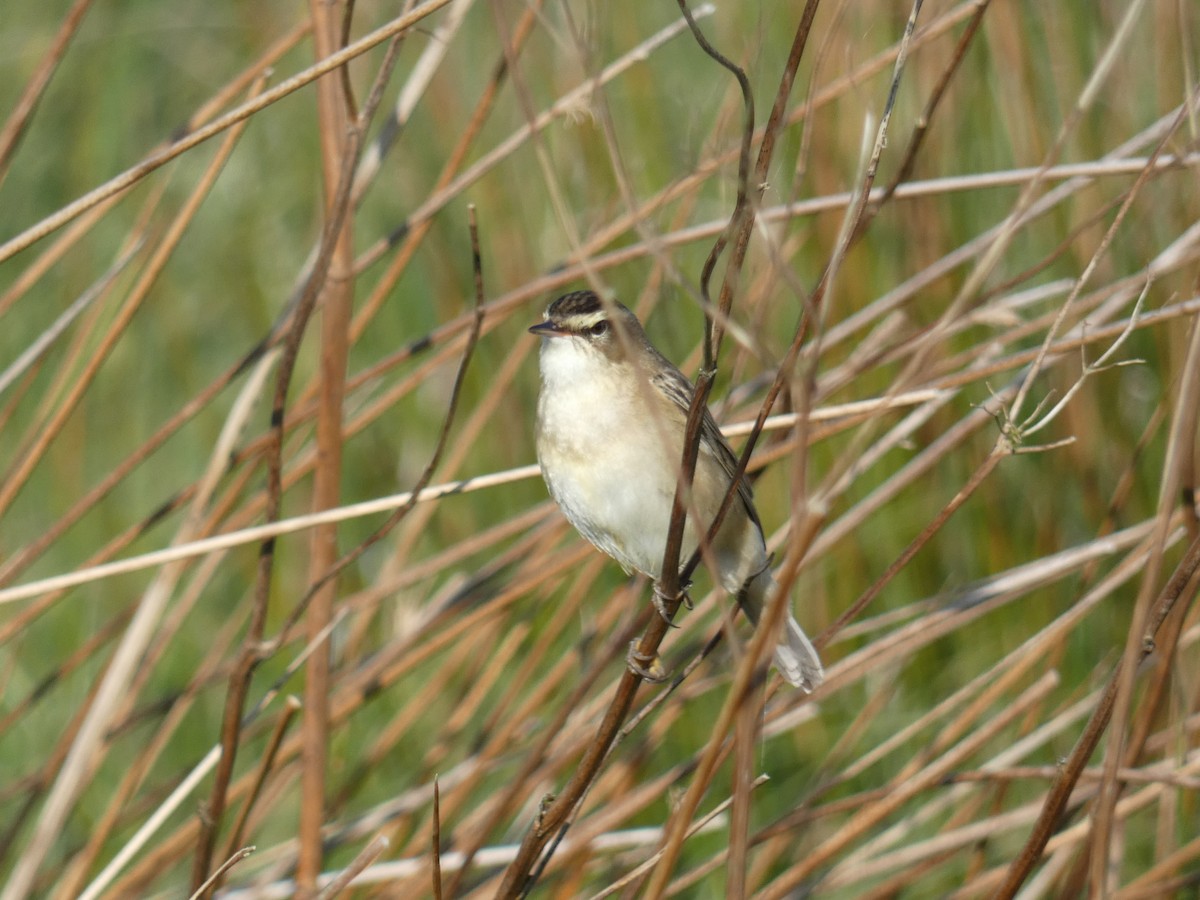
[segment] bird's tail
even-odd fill
[[[774,665],[788,683],[810,693],[824,681],[824,670],[815,648],[788,608],[783,634],[774,654]],[[777,586],[768,568],[748,582],[742,593],[741,603],[750,620],[757,625],[763,611],[766,598],[772,596]]]

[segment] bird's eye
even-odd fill
[[[600,336],[607,332],[610,324],[605,320],[601,320],[586,329],[586,333],[591,336]]]

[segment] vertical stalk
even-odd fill
[[[342,413],[353,280],[352,219],[346,215],[336,241],[329,270],[321,295],[321,355],[317,438],[318,460],[314,475],[313,512],[337,506],[340,501],[341,461],[343,433]],[[325,780],[329,727],[329,648],[327,643],[313,653],[307,664],[302,742],[301,802],[297,882],[301,896],[313,896],[322,862],[321,830],[325,806]],[[331,219],[354,116],[339,72],[331,72],[317,83],[318,124],[321,142],[325,217]],[[343,19],[338,6],[325,0],[310,0],[316,58],[322,59],[338,51],[343,40]],[[336,525],[314,528],[310,542],[309,578],[316,581],[337,561]],[[329,625],[338,580],[332,577],[318,587],[307,610],[307,635],[312,641]]]

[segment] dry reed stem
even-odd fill
[[[317,81],[316,94],[322,161],[324,218],[341,220],[318,302],[321,308],[321,352],[316,437],[317,451],[312,506],[314,513],[338,506],[341,501],[344,400],[352,299],[354,292],[353,267],[354,215],[338,211],[340,173],[347,167],[346,158],[364,141],[350,137],[350,130],[364,125],[356,121],[346,66]],[[298,896],[313,897],[322,861],[321,827],[324,821],[329,734],[329,689],[330,649],[326,646],[311,656],[305,674],[305,701],[301,729],[304,736],[299,824]],[[337,22],[334,6],[314,0],[309,5],[317,61],[345,48],[339,27],[348,33],[354,4],[347,4],[344,23]],[[330,524],[313,529],[309,537],[309,579],[316,582],[338,557],[336,529]],[[305,618],[309,640],[329,626],[338,580],[328,578],[310,599]],[[345,204],[351,205],[351,193],[347,190]]]
[[[173,159],[226,130],[245,121],[251,116],[387,40],[410,29],[417,23],[451,1],[449,0],[428,0],[409,14],[401,16],[334,54],[326,57],[319,62],[181,138],[43,220],[0,245],[0,263],[22,251],[108,198],[123,193],[142,179]]]
[[[51,790],[28,847],[23,852],[1,896],[8,900],[19,900],[30,892],[37,868],[56,837],[84,781],[88,779],[97,763],[95,748],[112,717],[116,704],[127,701],[122,695],[180,573],[168,567],[141,600],[68,755]],[[230,131],[208,169],[148,262],[146,270],[131,292],[75,389],[63,402],[58,416],[46,427],[28,458],[36,461],[79,400],[87,384],[147,293],[203,201],[242,133],[241,126]],[[32,468],[32,463],[20,469],[0,492],[0,511],[10,501]],[[186,540],[195,521],[186,523],[181,537]],[[201,498],[196,506],[202,507],[207,498]]]
[[[158,830],[172,811],[197,789],[201,780],[217,767],[222,751],[221,745],[212,748],[186,775],[100,873],[93,880],[80,896],[81,900],[90,900],[100,895],[120,871]],[[189,853],[195,848],[203,824],[197,817],[189,821],[187,826],[159,849],[162,855],[169,858]],[[125,880],[136,884],[148,874],[152,877],[163,860],[156,854],[151,852]],[[292,662],[289,674],[302,666],[310,654],[324,643],[338,620],[334,620],[327,631],[303,649]],[[278,685],[265,693],[247,719],[247,726],[280,694]],[[248,776],[230,788],[229,796],[235,799],[254,789],[254,779]],[[280,752],[293,756],[298,753],[298,746],[294,744]],[[119,895],[124,888],[120,886],[116,889]]]
[[[336,508],[323,513],[284,519],[272,524],[252,527],[107,564],[102,564],[0,591],[0,603],[12,602],[177,560],[206,554],[304,530],[325,522],[339,522],[394,509],[411,501],[411,491]],[[874,412],[910,402],[938,399],[942,391],[981,381],[990,376],[1023,367],[1039,355],[1040,349],[1019,351],[982,367],[938,379],[924,388],[905,394],[813,411],[811,421],[821,421]],[[1188,299],[1139,316],[1136,321],[1126,319],[1059,340],[1050,350],[1056,356],[1116,337],[1131,327],[1147,328],[1200,312],[1200,299]],[[435,486],[419,493],[421,501],[494,487],[538,476],[536,466],[524,467]],[[764,429],[792,427],[797,419],[791,413],[766,418]],[[749,434],[755,425],[746,422],[725,429],[728,435]],[[976,429],[989,419],[976,414],[969,427]],[[949,449],[939,445],[926,469]],[[824,550],[830,539],[823,534],[816,549]],[[109,489],[116,479],[109,478],[103,486]],[[919,471],[910,475],[907,481],[917,478]],[[850,523],[840,526],[848,532]]]
[[[76,0],[63,18],[60,28],[41,62],[27,83],[18,101],[0,129],[0,185],[9,172],[11,160],[35,111],[42,99],[52,77],[91,4],[91,0]]]
[[[1198,158],[1179,137],[1159,156],[1146,156],[1191,102],[1167,76],[1139,99],[1144,121],[1124,110],[1118,83],[1133,76],[1124,54],[1076,64],[1066,52],[1049,76],[1059,96],[1078,99],[1064,127],[1038,85],[1024,21],[1003,4],[944,5],[910,38],[915,94],[903,99],[894,127],[913,126],[882,158],[881,187],[864,195],[876,225],[849,255],[792,374],[777,362],[802,308],[805,281],[831,258],[835,220],[864,199],[825,149],[853,158],[847,127],[900,50],[867,46],[852,4],[812,23],[823,48],[804,100],[783,107],[777,205],[762,201],[733,316],[714,315],[735,339],[724,350],[721,419],[756,419],[773,373],[788,371],[781,413],[737,432],[778,436],[749,463],[805,602],[797,611],[806,627],[828,625],[935,516],[987,449],[986,381],[1007,399],[1041,353],[1039,385],[1071,386],[1080,349],[1128,336],[1146,371],[1080,381],[1053,427],[1086,443],[995,471],[860,616],[828,647],[830,683],[811,703],[777,691],[747,707],[720,729],[716,714],[729,692],[727,668],[696,652],[729,639],[718,592],[705,593],[664,644],[664,658],[686,660],[684,680],[641,697],[540,878],[561,896],[630,889],[664,831],[628,832],[631,818],[662,823],[670,784],[705,785],[727,831],[684,843],[665,890],[778,891],[794,862],[839,834],[856,835],[811,872],[807,884],[868,897],[958,889],[982,897],[999,887],[1020,831],[1038,813],[1052,760],[1095,706],[1107,667],[1071,667],[1081,650],[1112,663],[1109,621],[1122,628],[1128,580],[1154,571],[1152,530],[1165,528],[1164,564],[1175,564],[1197,513],[1145,502],[1167,471],[1186,492],[1195,465],[1183,441],[1193,383],[1182,319],[1193,318],[1200,232],[1184,181]],[[422,504],[383,544],[360,540],[369,523],[338,526],[360,555],[338,580],[345,634],[329,672],[330,736],[343,748],[319,831],[335,874],[380,833],[405,860],[370,864],[352,890],[428,894],[432,832],[457,851],[440,854],[445,876],[488,896],[516,850],[503,842],[534,816],[538,796],[566,778],[596,732],[627,641],[644,624],[639,583],[614,591],[612,567],[573,540],[527,479],[524,401],[531,377],[521,330],[549,293],[589,272],[638,296],[653,336],[679,337],[663,280],[693,278],[705,247],[727,227],[736,104],[728,92],[672,139],[680,149],[655,157],[632,139],[629,91],[651,85],[672,53],[661,20],[619,37],[550,10],[501,6],[534,116],[518,114],[501,49],[471,30],[487,13],[459,2],[431,22],[437,39],[409,36],[394,122],[356,169],[352,203],[364,246],[354,266],[370,302],[354,318],[341,444],[355,465],[381,433],[422,440],[414,411],[441,397],[475,319],[459,312],[442,222],[467,198],[490,210],[518,182],[528,203],[483,249],[507,257],[480,333],[490,357],[436,475],[444,486],[301,517],[318,459],[315,424],[332,411],[304,357],[282,437],[280,523],[256,530],[269,501],[261,486],[269,441],[260,430],[239,443],[210,498],[177,452],[222,411],[224,388],[256,366],[276,332],[219,377],[179,393],[151,437],[95,469],[38,534],[13,523],[100,397],[98,380],[34,462],[34,474],[3,519],[3,739],[55,718],[45,753],[0,787],[10,818],[0,865],[18,860],[45,791],[78,737],[88,685],[134,608],[121,592],[174,571],[185,578],[101,747],[105,765],[127,766],[111,784],[91,786],[51,852],[72,862],[62,874],[43,864],[36,885],[72,896],[101,865],[86,895],[135,896],[176,888],[200,832],[185,805],[216,759],[186,748],[198,728],[212,745],[211,706],[232,674],[247,584],[244,544],[277,535],[285,552],[277,577],[288,607],[307,604],[297,542],[282,535]],[[1137,690],[1146,702],[1114,722],[1124,746],[1105,760],[1123,781],[1110,829],[1122,859],[1114,896],[1185,889],[1197,847],[1180,829],[1190,811],[1197,612],[1176,602]],[[227,875],[235,896],[292,892],[300,845],[287,822],[304,771],[296,734],[277,743],[260,705],[245,716],[238,751],[254,763],[228,787],[256,853]],[[92,240],[126,248],[170,209],[164,173],[148,178],[141,222],[120,226],[119,193],[83,214],[29,261],[9,259],[0,306],[18,326]],[[11,468],[44,429],[25,410],[57,414],[113,313],[102,300],[10,388],[0,418]],[[1064,823],[1025,887],[1034,894],[1072,893],[1086,883],[1098,774],[1083,769]],[[1007,53],[1023,61],[996,89],[995,144],[1017,149],[999,165],[938,153],[969,115],[980,72]],[[233,95],[308,32],[289,23],[259,61],[227,80],[192,119],[234,107]],[[25,671],[31,641],[59,620],[89,617],[84,639]],[[1054,667],[1064,680],[987,739],[995,714]],[[412,140],[430,103],[443,106],[454,132],[422,131],[441,156],[419,171]],[[203,648],[190,647],[188,633],[214,599],[238,605]],[[990,251],[998,266],[960,315],[940,316]],[[1183,12],[1165,3],[1152,16],[1164,73]],[[422,305],[432,322],[379,350],[378,331]],[[304,639],[295,613],[263,634],[277,654],[297,652]],[[474,39],[481,99],[460,109],[463,50]],[[1147,47],[1114,19],[1091,33],[1097,47]],[[412,213],[388,236],[372,199],[382,191]],[[937,756],[981,739],[980,752],[935,779]],[[1163,398],[1133,392],[1183,379],[1169,434]],[[600,123],[568,123],[566,98],[591,99]],[[146,512],[119,504],[163,466]],[[551,180],[560,194],[559,224],[537,231]],[[197,503],[206,509],[186,544],[167,548]],[[754,762],[773,775],[772,793],[746,791]],[[997,515],[982,538],[962,540],[982,509]],[[746,69],[756,88],[788,48]],[[693,341],[671,357],[700,366],[707,342]],[[1122,207],[1147,227],[1101,230]],[[930,781],[887,813],[892,794],[912,779]],[[707,29],[726,43],[734,11],[722,10]],[[292,677],[269,660],[270,696]],[[698,768],[712,746],[720,747],[711,780]],[[1050,526],[1046,506],[1062,511],[1069,533]],[[1037,475],[1059,480],[1064,493],[1039,491]],[[435,775],[441,788],[436,826],[429,813]],[[1128,308],[1152,278],[1146,311]],[[963,201],[1000,212],[962,217]],[[73,283],[97,283],[106,261]],[[1051,114],[1021,121],[1021,104]],[[426,269],[442,281],[419,289]]]

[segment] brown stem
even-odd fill
[[[27,83],[12,112],[0,130],[0,185],[4,180],[12,159],[28,124],[35,112],[53,75],[93,0],[76,0],[63,19],[62,23],[43,59]]]
[[[566,788],[545,808],[532,828],[528,831],[497,892],[497,897],[520,897],[532,887],[531,874],[543,849],[560,827],[566,823],[597,774],[629,711],[642,678],[631,670],[626,670],[596,735]],[[698,452],[702,414],[712,384],[720,334],[712,332],[714,315],[711,307],[705,310],[705,366],[698,376],[685,427],[684,452],[665,548],[659,588],[664,596],[677,596],[684,575],[679,568],[685,513],[683,498],[693,475]],[[744,73],[711,47],[697,28],[684,1],[680,0],[680,6],[697,40],[709,54],[738,77],[747,105],[739,169],[739,198],[725,231],[720,235],[705,264],[701,288],[707,300],[707,281],[730,235],[739,227],[748,240],[753,218],[748,214],[750,142],[754,132],[753,101]],[[810,0],[799,26],[779,92],[785,96],[790,90],[818,0]],[[669,625],[661,616],[656,616],[638,643],[636,653],[642,658],[654,658]],[[740,241],[727,268],[722,295],[722,315],[727,313],[746,243]],[[718,527],[742,474],[738,473],[712,528]],[[759,155],[758,167],[769,167],[773,139]],[[686,571],[691,571],[699,561],[698,550]],[[667,604],[668,612],[673,614],[679,601]],[[780,118],[773,109],[772,121],[777,129]],[[776,99],[775,107],[786,107],[786,100]],[[751,440],[739,471],[744,471]]]
[[[63,226],[106,199],[127,190],[144,177],[178,156],[224,131],[376,46],[407,31],[423,19],[447,4],[451,0],[427,0],[421,6],[366,35],[349,46],[219,117],[206,125],[153,153],[129,169],[74,201],[0,245],[0,263],[5,261]]]
[[[983,16],[991,0],[977,0],[977,8],[960,37],[950,61],[943,71],[915,125],[896,172],[880,197],[869,205],[863,218],[856,227],[852,240],[857,240],[880,210],[893,196],[898,186],[909,179],[915,166],[917,157],[934,115],[981,25]]]
[[[997,446],[976,470],[967,482],[943,508],[907,546],[882,575],[814,641],[818,648],[825,646],[828,642],[860,614],[907,565],[921,548],[925,546],[967,499],[974,493],[1000,461],[1007,455]]]
[[[262,642],[267,616],[275,545],[272,538],[262,544],[259,554],[252,617],[242,651],[231,675],[222,722],[221,737],[222,754],[215,774],[212,794],[203,814],[192,874],[193,890],[197,890],[207,879],[217,833],[223,814],[241,732],[241,719],[252,674],[263,657],[264,648]],[[362,137],[355,129],[343,160],[334,214],[328,218],[313,271],[294,314],[283,345],[272,406],[268,446],[265,456],[267,472],[267,496],[265,521],[278,521],[282,495],[282,444],[287,396],[303,336],[330,267],[347,210],[354,163]],[[211,892],[205,891],[204,900]]]
[[[1000,900],[1014,897],[1041,857],[1075,786],[1105,731],[1113,712],[1125,659],[1114,667],[1104,692],[1077,743],[1050,790],[1037,820],[1026,843],[1008,870],[1005,880],[995,896]],[[1191,543],[1169,581],[1165,585],[1147,619],[1140,649],[1134,661],[1136,669],[1156,648],[1155,640],[1160,627],[1182,595],[1186,586],[1200,568],[1200,537]]]
[[[320,302],[322,311],[320,379],[316,431],[317,463],[314,475],[312,506],[313,512],[336,507],[341,499],[341,463],[343,439],[343,414],[349,327],[354,286],[353,218],[348,209],[343,217]],[[299,896],[313,895],[322,862],[322,829],[325,805],[325,782],[329,732],[330,655],[327,643],[312,654],[306,668],[297,870],[296,879]],[[339,177],[350,142],[349,133],[353,123],[346,65],[316,82],[326,219],[333,217],[338,199]],[[350,26],[351,6],[347,6],[344,18],[339,21],[336,8],[322,0],[309,0],[317,60],[338,52]],[[337,526],[331,524],[313,529],[309,542],[309,578],[317,580],[337,559]],[[314,593],[306,615],[308,640],[313,640],[325,629],[331,619],[337,584],[336,579],[329,579]]]

